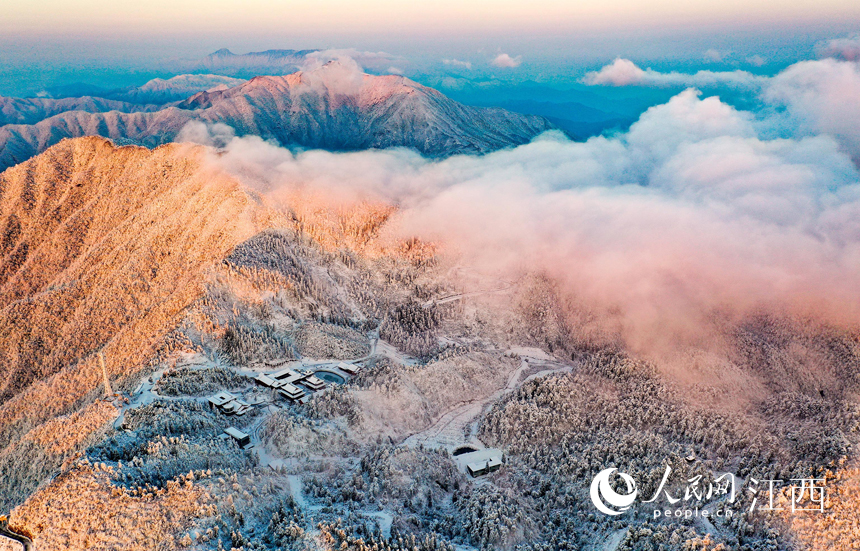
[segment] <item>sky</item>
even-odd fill
[[[646,2],[635,0],[539,0],[528,3],[514,0],[439,0],[432,2],[404,2],[400,0],[295,0],[291,1],[251,0],[240,2],[221,0],[152,0],[148,2],[93,0],[7,0],[4,4],[0,27],[5,32],[46,34],[103,32],[111,34],[165,34],[176,33],[202,35],[213,32],[263,32],[297,33],[308,37],[344,33],[349,34],[388,33],[404,37],[419,34],[442,35],[468,33],[519,32],[523,33],[626,29],[649,27],[663,28],[693,24],[757,25],[778,22],[836,21],[860,17],[860,6],[852,0],[697,0],[653,0]]]
[[[798,60],[811,57],[818,42],[860,30],[860,3],[848,0],[702,0],[696,1],[666,0],[583,0],[575,1],[539,0],[529,3],[507,0],[409,2],[386,0],[245,1],[203,0],[133,2],[94,0],[6,0],[0,4],[0,95],[31,95],[57,83],[84,82],[109,88],[141,84],[150,78],[176,75],[176,62],[200,57],[223,47],[238,53],[270,49],[345,48],[386,52],[405,59],[404,75],[429,78],[427,84],[445,87],[442,76],[517,82],[532,81],[564,86],[619,56],[660,70],[687,70],[703,63],[707,51],[723,52],[720,63],[772,74]],[[502,54],[510,56],[511,64],[492,64]],[[744,61],[757,56],[764,62],[752,65]],[[456,60],[464,64],[443,65],[443,60]],[[466,63],[470,74],[462,75]]]

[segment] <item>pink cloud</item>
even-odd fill
[[[720,325],[760,311],[793,316],[811,316],[836,325],[857,326],[860,317],[860,172],[828,134],[772,139],[761,135],[756,117],[711,97],[703,98],[690,89],[649,110],[625,134],[574,142],[552,133],[523,146],[482,156],[457,156],[434,162],[406,150],[341,153],[314,151],[295,154],[252,137],[235,139],[216,162],[277,198],[278,189],[306,188],[332,191],[336,197],[390,201],[401,206],[390,230],[395,236],[416,236],[452,246],[461,262],[490,277],[516,278],[526,272],[546,274],[557,283],[563,299],[582,315],[574,329],[617,336],[635,350],[645,352],[710,338]],[[841,96],[819,96],[837,110]],[[265,175],[262,184],[248,179],[248,175]]]
[[[831,57],[848,61],[860,61],[860,35],[848,38],[833,39],[819,46],[819,55],[822,57]]]
[[[502,53],[497,56],[491,61],[491,65],[502,68],[515,68],[522,64],[522,60],[521,56],[512,57],[506,53]]]
[[[645,82],[647,76],[646,72],[627,59],[618,58],[611,64],[605,66],[598,71],[589,73],[584,79],[587,84],[596,85],[629,86],[641,84]]]
[[[588,73],[583,79],[584,83],[592,85],[627,86],[682,87],[704,87],[725,86],[741,89],[747,89],[754,90],[761,87],[767,81],[766,77],[757,76],[745,71],[701,71],[691,74],[674,72],[664,73],[650,69],[642,69],[630,60],[618,58],[611,64],[605,66],[598,71]]]

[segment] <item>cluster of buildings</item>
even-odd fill
[[[310,371],[306,371],[284,368],[277,371],[260,374],[254,378],[256,382],[264,387],[276,390],[279,394],[292,401],[304,403],[311,393],[325,389],[328,384]],[[253,405],[227,391],[220,391],[208,399],[210,407],[228,415],[241,416],[252,409]],[[232,438],[243,449],[251,445],[251,440],[249,435],[232,426],[227,428],[221,436],[224,439]],[[347,376],[356,374],[358,369],[353,363],[341,362],[335,367]],[[339,382],[343,382],[343,378],[332,372],[337,377]]]
[[[241,416],[252,409],[252,405],[226,391],[221,391],[209,398],[209,404],[212,409],[216,409],[227,415],[234,415]]]
[[[268,388],[276,389],[278,393],[292,401],[303,402],[307,400],[306,390],[314,392],[324,389],[327,383],[317,377],[310,371],[297,371],[289,368],[285,368],[278,371],[266,374],[260,374],[254,379],[261,385]]]

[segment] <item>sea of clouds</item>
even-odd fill
[[[408,149],[338,153],[319,151],[292,152],[254,137],[233,138],[225,128],[194,128],[195,141],[225,146],[214,161],[251,186],[276,198],[281,191],[299,188],[325,191],[350,200],[382,200],[399,205],[398,215],[390,230],[400,236],[412,235],[450,245],[465,263],[498,276],[538,272],[555,279],[566,299],[593,313],[602,329],[621,336],[631,348],[639,350],[701,339],[719,324],[762,311],[797,317],[808,317],[841,327],[858,327],[860,317],[860,64],[844,56],[800,62],[772,77],[755,77],[750,89],[762,106],[754,112],[741,111],[713,96],[705,97],[694,87],[700,76],[689,74],[691,86],[664,104],[649,108],[626,133],[574,143],[559,132],[546,133],[529,144],[483,156],[456,156],[443,160],[429,160]],[[588,77],[596,85],[619,68],[629,72],[630,66],[617,62]],[[622,85],[633,83],[626,77],[611,84]],[[737,72],[725,77],[735,87]]]

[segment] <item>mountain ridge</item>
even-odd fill
[[[188,122],[196,121],[208,124],[221,123],[232,127],[238,136],[254,134],[283,145],[334,150],[358,150],[372,148],[410,147],[429,157],[443,157],[461,153],[484,153],[526,143],[539,134],[557,128],[543,117],[516,114],[499,108],[480,108],[463,105],[430,88],[397,75],[375,76],[362,73],[347,65],[331,62],[312,71],[301,71],[285,76],[260,76],[226,90],[198,93],[174,106],[152,112],[123,113],[116,111],[104,113],[64,112],[32,125],[8,125],[0,128],[0,169],[12,166],[37,154],[64,138],[94,135],[150,147],[173,141]]]
[[[109,99],[124,101],[129,103],[144,104],[165,104],[181,101],[198,92],[213,89],[221,89],[243,84],[245,80],[222,75],[208,74],[181,74],[166,79],[156,78],[150,80],[140,86],[121,89],[110,92],[104,95]]]
[[[73,111],[81,111],[91,113],[117,111],[127,113],[141,111],[154,111],[162,108],[162,105],[132,103],[120,100],[100,97],[90,96],[57,99],[51,98],[17,98],[0,96],[0,127],[8,124],[23,125],[31,125],[64,112]]]

